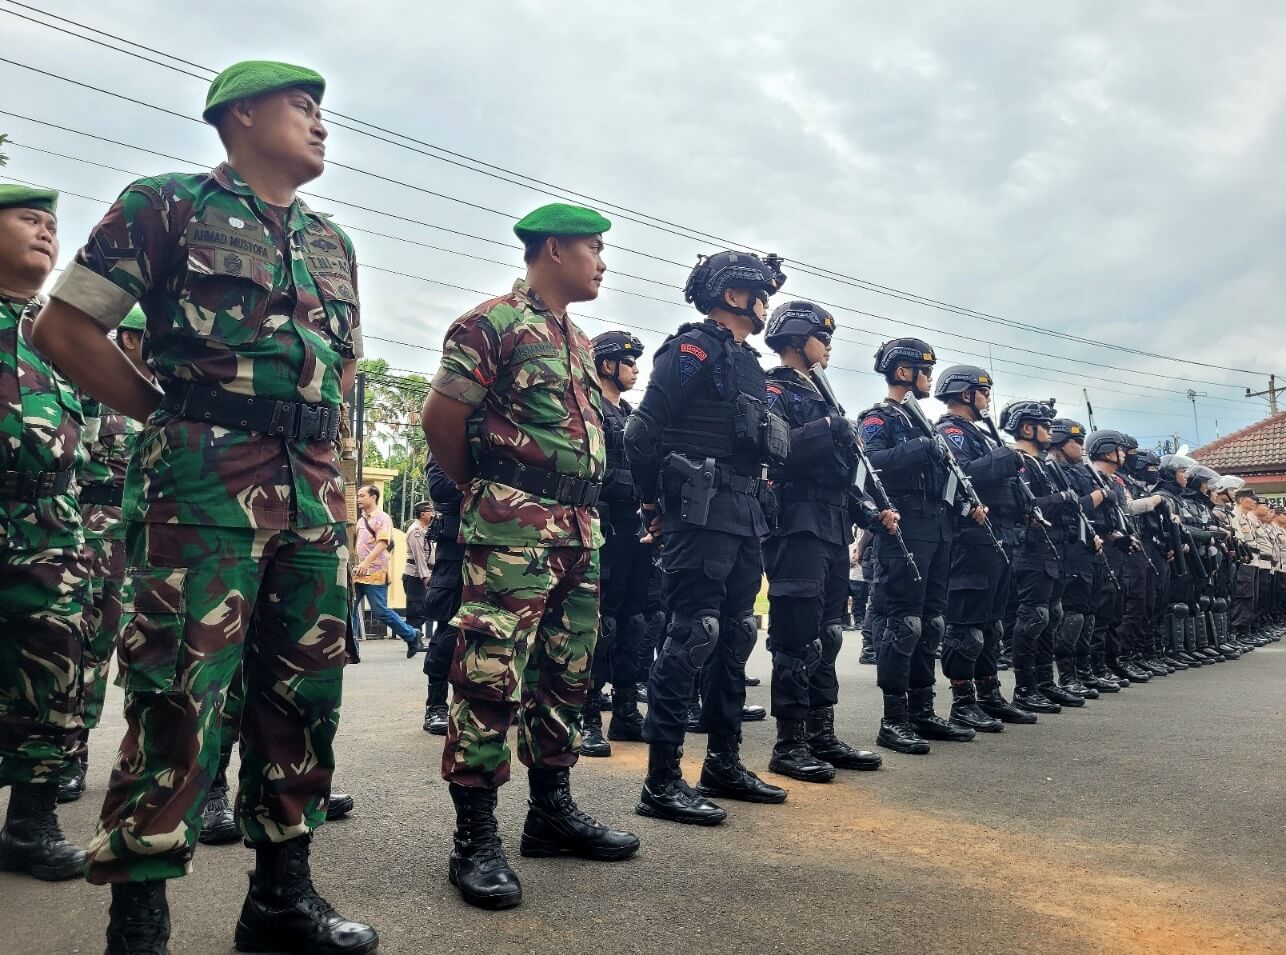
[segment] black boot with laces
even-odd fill
[[[570,855],[593,860],[610,861],[625,859],[633,855],[640,846],[639,838],[628,832],[613,830],[602,825],[576,805],[570,790],[568,769],[530,768],[529,773],[531,796],[520,848],[521,855],[535,857]]]
[[[171,931],[169,911],[166,896],[165,880],[117,883],[111,886],[112,899],[109,911],[106,955],[169,955],[167,944]]]
[[[453,848],[449,863],[449,877],[468,904],[487,909],[502,909],[519,905],[522,899],[522,887],[517,875],[509,865],[501,844],[496,817],[497,791],[489,788],[460,786],[452,782],[449,790],[456,809],[457,819]]]

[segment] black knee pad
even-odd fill
[[[691,670],[699,670],[711,656],[720,638],[720,620],[715,612],[698,612],[697,616],[689,617],[676,614],[669,622],[666,632],[666,639],[661,652],[679,657]]]
[[[949,654],[954,654],[966,661],[973,662],[977,660],[981,654],[985,643],[983,629],[966,625],[953,624],[946,626],[942,646],[944,659]]]
[[[605,650],[610,647],[617,635],[618,623],[614,617],[602,617],[600,620],[600,630],[597,647],[602,648]]]
[[[923,621],[922,631],[922,642],[927,652],[931,654],[936,653],[941,645],[946,626],[944,617],[940,614]]]
[[[1018,609],[1015,624],[1015,632],[1021,631],[1024,636],[1033,637],[1041,632],[1048,626],[1050,617],[1049,608],[1043,605],[1033,605],[1023,604]]]
[[[1229,604],[1228,600],[1222,597],[1215,597],[1212,603],[1212,610],[1216,613],[1222,613],[1227,611]]]
[[[1085,615],[1078,613],[1065,613],[1060,630],[1055,633],[1056,644],[1059,654],[1063,656],[1069,656],[1074,655],[1075,649],[1085,624]]]
[[[722,632],[732,657],[742,666],[747,662],[757,640],[758,632],[756,619],[752,614],[739,618],[725,618]]]
[[[1187,604],[1183,603],[1172,603],[1169,608],[1170,615],[1181,620],[1189,616],[1189,608]]]
[[[888,644],[891,650],[902,656],[910,656],[921,637],[922,631],[922,623],[919,617],[909,616],[888,618],[886,633],[892,634]]]
[[[1208,611],[1211,606],[1211,599],[1209,595],[1202,594],[1198,599],[1197,603],[1200,610],[1202,612]]]
[[[841,651],[843,643],[843,627],[838,621],[824,623],[820,636],[820,657],[823,662],[832,665],[836,662]]]

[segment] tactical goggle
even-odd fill
[[[636,363],[636,359],[633,356],[623,355],[618,360],[620,364],[630,367],[635,367]]]
[[[811,336],[815,338],[824,346],[829,346],[832,340],[832,336],[829,332],[821,331],[814,331]]]

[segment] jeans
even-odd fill
[[[389,609],[387,602],[387,584],[354,583],[355,593],[352,610],[352,627],[354,634],[360,633],[360,610],[364,597],[369,603],[376,620],[390,627],[398,637],[407,642],[418,642],[420,634],[395,612]]]

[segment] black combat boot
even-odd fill
[[[235,947],[242,952],[282,952],[303,955],[369,953],[377,948],[379,941],[376,931],[368,925],[344,918],[316,891],[310,877],[309,854],[311,835],[304,835],[282,842],[256,845],[256,868],[250,876],[250,887],[235,930]]]
[[[1037,686],[1040,693],[1047,699],[1062,706],[1081,707],[1085,706],[1085,697],[1061,686],[1054,681],[1054,664],[1044,664],[1036,668],[1037,675]]]
[[[613,861],[629,858],[639,849],[639,838],[628,832],[613,830],[602,825],[578,807],[571,794],[568,768],[533,768],[529,770],[530,795],[529,808],[520,845],[521,855],[532,857],[545,857],[567,855],[598,861]]]
[[[353,797],[348,794],[331,792],[328,796],[326,814],[326,821],[336,821],[345,818],[352,813],[355,805]]]
[[[600,701],[596,692],[591,692],[582,710],[583,730],[580,750],[580,754],[587,757],[609,757],[613,749],[603,736],[602,727],[602,718],[599,706]]]
[[[496,820],[497,790],[483,787],[463,787],[451,782],[449,791],[456,809],[456,827],[454,835],[454,847],[449,859],[449,879],[459,890],[465,901],[474,906],[487,909],[502,909],[519,905],[522,899],[521,883],[509,864],[503,850]]]
[[[1112,673],[1129,680],[1133,684],[1140,684],[1149,682],[1153,675],[1139,668],[1124,655],[1119,655],[1107,664]]]
[[[760,677],[746,676],[744,679],[744,685],[747,687],[759,687],[762,682]]]
[[[953,700],[949,715],[950,721],[954,724],[970,728],[978,732],[998,733],[1003,731],[1003,722],[998,718],[992,716],[980,708],[973,680],[951,680],[951,687]]]
[[[59,783],[56,801],[60,804],[70,803],[79,800],[85,792],[85,782],[87,770],[87,759],[75,758],[66,769],[66,774]]]
[[[227,752],[221,752],[220,762],[202,810],[202,828],[198,838],[201,843],[207,845],[229,844],[240,839],[240,831],[230,799],[227,778],[227,769],[231,751],[230,746]]]
[[[1118,693],[1121,688],[1116,682],[1108,676],[1100,677],[1096,672],[1090,656],[1086,655],[1075,658],[1075,667],[1080,683],[1089,689],[1101,693]]]
[[[763,721],[767,716],[767,711],[763,706],[752,704],[744,704],[742,708],[742,723]]]
[[[1119,689],[1127,688],[1130,684],[1129,678],[1116,672],[1108,667],[1105,652],[1099,651],[1092,655],[1092,664],[1094,676],[1100,681],[1113,681]],[[1095,688],[1104,689],[1101,685]]]
[[[0,832],[0,871],[23,872],[45,881],[61,881],[81,877],[84,872],[86,852],[67,841],[60,828],[56,813],[58,784],[51,782],[42,784],[16,783],[11,785],[6,821]]]
[[[978,704],[982,711],[1006,723],[1025,725],[1036,724],[1038,720],[1035,714],[1015,706],[1005,699],[1001,690],[1000,679],[996,676],[978,678],[976,681]]]
[[[924,739],[960,742],[972,741],[977,734],[973,728],[952,723],[942,719],[934,711],[933,704],[934,694],[932,688],[919,688],[908,691],[908,712],[912,728]]]
[[[1034,667],[1023,667],[1016,673],[1016,684],[1013,696],[1013,702],[1015,706],[1037,713],[1055,714],[1061,712],[1061,705],[1050,700],[1037,685]]]
[[[699,675],[689,704],[685,729],[687,733],[707,733],[703,718],[702,706],[699,694]]]
[[[643,789],[635,811],[639,815],[687,824],[709,826],[719,824],[726,819],[726,811],[712,803],[683,780],[680,767],[681,747],[662,743],[651,743],[649,747],[649,766]]]
[[[877,736],[877,744],[904,754],[921,755],[929,753],[930,749],[929,743],[917,734],[909,722],[907,697],[903,694],[884,693],[884,713]]]
[[[610,741],[642,741],[644,721],[639,711],[637,689],[632,685],[615,690],[613,697],[613,708],[608,728],[607,736]]]
[[[808,736],[808,746],[814,757],[832,764],[838,769],[872,771],[880,768],[882,760],[879,754],[854,748],[837,737],[834,728],[835,724],[834,707],[826,706],[811,710],[806,725]]]
[[[807,742],[805,721],[777,718],[777,737],[769,763],[770,771],[806,782],[822,783],[832,781],[835,775],[835,766],[813,755]]]
[[[430,682],[428,690],[423,728],[425,732],[439,736],[446,736],[449,720],[449,713],[447,703],[447,683]]]
[[[166,883],[162,880],[138,882],[113,883],[111,887],[111,900],[106,937],[107,944],[106,955],[169,955],[168,941],[171,933],[170,915],[166,895]]]
[[[1075,659],[1069,657],[1062,657],[1057,659],[1057,667],[1060,687],[1085,699],[1096,699],[1100,696],[1098,690],[1087,685],[1080,678]]]
[[[873,639],[871,635],[864,630],[862,634],[862,645],[858,661],[861,665],[875,665],[877,662]]]
[[[749,802],[774,804],[784,802],[788,796],[784,789],[765,783],[743,765],[739,756],[739,742],[736,738],[711,736],[699,781],[698,790],[706,796],[726,798]]]

